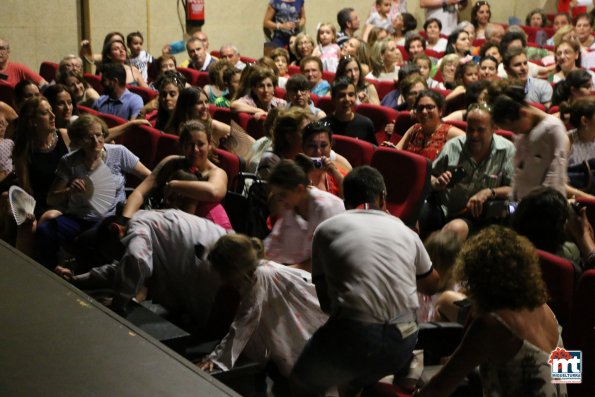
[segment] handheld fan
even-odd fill
[[[98,214],[102,215],[112,208],[115,201],[116,183],[110,169],[102,162],[85,180],[85,184],[89,203]]]
[[[253,154],[252,147],[255,141],[255,139],[245,132],[241,126],[232,120],[230,125],[231,127],[230,133],[225,139],[223,145],[226,150],[235,154],[246,161],[249,161]]]
[[[18,226],[22,224],[26,221],[28,214],[33,214],[36,203],[36,201],[34,198],[21,188],[13,185],[9,190],[9,199],[13,215]]]

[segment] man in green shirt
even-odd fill
[[[515,149],[513,144],[505,138],[494,134],[495,128],[489,108],[486,104],[472,104],[468,110],[466,135],[449,140],[433,163],[431,182],[433,194],[426,204],[420,222],[423,234],[442,227],[456,231],[465,240],[470,230],[484,225],[492,215],[486,214],[489,201],[507,198],[512,190],[510,186],[513,172],[512,160]]]

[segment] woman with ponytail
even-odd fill
[[[210,251],[208,258],[213,268],[225,284],[236,290],[240,296],[240,302],[237,313],[228,333],[214,350],[199,366],[204,370],[211,371],[216,367],[229,371],[243,352],[252,360],[262,363],[271,360],[283,376],[288,376],[299,354],[312,334],[327,321],[327,316],[320,308],[314,285],[310,280],[310,275],[303,271],[263,259],[264,249],[262,242],[258,239],[238,234],[230,234],[220,238]]]
[[[489,93],[494,122],[501,128],[511,131],[517,135],[515,142],[516,152],[513,161],[514,172],[512,181],[513,195],[514,200],[520,200],[524,197],[534,188],[540,186],[550,187],[566,195],[566,170],[569,145],[569,140],[563,123],[557,118],[529,105],[525,100],[525,88],[523,82],[516,80],[504,80],[493,83],[490,87]]]
[[[588,71],[581,69],[577,69],[568,73],[565,79],[556,84],[553,91],[552,101],[552,105],[559,106],[559,113],[558,117],[566,124],[568,124],[570,115],[570,111],[573,104],[577,99],[590,96],[593,85],[592,75]]]

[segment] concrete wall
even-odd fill
[[[10,41],[12,50],[11,59],[28,65],[36,71],[43,60],[57,61],[65,54],[78,52],[78,44],[82,36],[80,16],[84,5],[88,3],[89,13],[88,30],[94,51],[100,52],[104,35],[110,31],[116,30],[126,34],[134,30],[140,30],[145,36],[145,46],[153,55],[159,55],[163,44],[183,38],[183,29],[179,19],[184,19],[184,13],[177,0],[54,0],[50,1],[28,0],[3,0],[0,15],[0,35]],[[264,39],[261,26],[267,4],[267,0],[206,0],[206,23],[203,29],[209,36],[211,50],[227,42],[236,43],[244,55],[257,57],[262,54]],[[336,22],[336,11],[348,5],[356,9],[362,19],[367,16],[373,0],[353,0],[348,2],[337,0],[307,0],[306,4],[307,32],[314,34],[318,22],[327,21]],[[523,18],[531,8],[544,7],[549,11],[555,10],[555,0],[526,0],[519,2],[512,0],[492,0],[493,22],[506,22],[511,15]],[[421,25],[424,19],[424,13],[416,0],[408,0],[408,10],[416,16]],[[462,14],[461,20],[468,19],[469,8]],[[186,58],[183,53],[179,58]]]

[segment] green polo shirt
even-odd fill
[[[494,134],[493,136],[490,155],[481,163],[476,162],[465,145],[466,139],[465,135],[449,140],[445,145],[433,164],[432,174],[437,177],[447,170],[452,172],[459,166],[464,168],[466,175],[459,183],[439,193],[441,206],[447,218],[456,216],[465,208],[470,197],[484,188],[494,188],[502,186],[510,186],[513,172],[512,160],[515,152],[514,144],[502,137]]]

